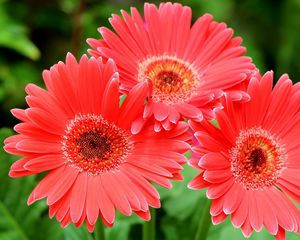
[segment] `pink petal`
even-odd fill
[[[76,180],[78,173],[78,171],[77,170],[70,167],[66,167],[64,172],[63,174],[57,181],[53,187],[51,191],[49,191],[47,202],[48,205],[51,205],[55,203],[62,198],[73,185]]]
[[[150,165],[145,161],[143,161],[143,157],[142,155],[140,159],[136,158],[137,159],[136,161],[132,161],[132,160],[129,162],[128,163],[137,167],[141,168],[143,172],[146,171],[156,174],[161,175],[167,177],[172,177],[172,174],[167,170],[163,168],[158,165],[154,164]]]
[[[110,122],[114,122],[118,119],[119,111],[119,81],[118,76],[112,78],[106,87],[105,91],[103,95],[102,105],[101,109],[102,109],[101,115],[107,120]]]
[[[261,230],[263,226],[263,216],[260,210],[260,200],[255,193],[255,192],[250,191],[249,194],[249,214],[248,219],[249,217],[250,224],[254,230],[255,229],[257,232],[261,231]]]
[[[218,198],[213,200],[210,208],[210,212],[211,216],[217,216],[223,213],[223,207],[224,201],[224,197],[220,197],[222,198]]]
[[[226,169],[230,167],[230,164],[228,160],[222,154],[215,152],[211,152],[206,154],[200,159],[199,164],[200,167],[206,169]]]
[[[240,228],[244,223],[248,214],[248,206],[249,202],[248,191],[245,191],[244,194],[243,198],[235,212],[232,213],[231,217],[231,221],[234,227],[235,226],[236,228]]]
[[[142,211],[135,211],[135,214],[143,219],[143,220],[148,221],[151,219],[150,212],[151,211],[144,211],[146,212]]]
[[[63,166],[59,168],[51,171],[41,180],[31,193],[28,199],[27,204],[30,205],[37,200],[41,199],[47,196],[50,191],[52,190],[56,183],[59,178],[61,177],[65,170],[65,166]]]
[[[233,178],[230,178],[230,179],[222,183],[218,184],[211,184],[208,189],[206,194],[209,199],[213,199],[218,198],[225,194],[229,189],[231,187],[232,187],[233,182]]]
[[[131,123],[137,118],[138,113],[142,110],[144,102],[146,98],[148,89],[147,88],[147,83],[145,82],[141,82],[143,83],[138,84],[129,92],[120,109],[119,117],[117,122],[118,126],[122,128],[126,128],[130,127]]]
[[[137,195],[133,189],[128,186],[129,184],[128,179],[126,176],[126,175],[118,173],[115,178],[118,183],[122,188],[124,190],[124,194],[128,201],[130,205],[133,210],[139,210],[141,209],[141,205],[138,197],[137,196]]]
[[[244,237],[249,238],[251,235],[253,231],[253,227],[252,229],[251,225],[249,221],[249,217],[248,219],[247,217],[244,223],[241,227],[242,232],[244,236]]]
[[[153,112],[155,119],[161,122],[161,121],[165,120],[168,116],[169,112],[169,108],[166,104],[158,102],[154,103],[153,104]]]
[[[202,189],[208,187],[210,184],[206,181],[203,179],[203,176],[204,172],[203,172],[197,176],[192,180],[189,182],[188,187],[188,188],[193,189]]]
[[[276,215],[276,209],[273,209],[269,201],[270,201],[268,197],[267,196],[268,193],[264,192],[257,192],[257,198],[260,199],[260,209],[262,213],[263,217],[263,221],[264,225],[269,232],[274,235],[278,232],[278,223]]]
[[[120,180],[121,178],[123,182],[127,187],[127,188],[131,189],[131,190],[135,196],[136,196],[139,203],[135,203],[135,205],[138,205],[134,208],[143,210],[141,211],[146,211],[149,209],[148,205],[147,200],[140,188],[131,180],[129,176],[122,171],[119,172]]]
[[[181,104],[179,104],[175,105],[176,110],[184,116],[190,118],[195,119],[197,121],[201,121],[203,118],[202,112],[197,108],[192,105],[183,103]]]
[[[35,153],[57,153],[61,152],[61,149],[62,147],[60,143],[49,142],[45,141],[41,141],[30,139],[26,139],[21,141],[16,144],[16,148],[21,151]]]
[[[86,202],[87,186],[88,178],[87,173],[83,172],[78,175],[76,180],[72,189],[72,195],[70,203],[70,216],[73,222],[78,222],[82,216],[85,206]]]
[[[140,118],[136,118],[138,119],[134,120],[131,126],[131,133],[133,134],[137,134],[141,131],[144,126],[146,122],[147,121],[142,118],[142,117]]]
[[[96,181],[97,181],[96,187],[97,185],[97,192],[99,196],[97,199],[98,205],[101,212],[102,218],[103,216],[103,221],[107,222],[109,224],[113,224],[115,219],[115,211],[114,206],[108,195],[104,189],[103,186],[100,176],[97,176],[95,180]]]
[[[277,234],[275,235],[276,239],[277,240],[286,240],[286,234],[284,229],[280,227],[279,228]]]
[[[93,176],[89,176],[88,178],[88,182],[86,200],[86,205],[87,225],[88,223],[90,228],[91,227],[95,225],[99,215],[99,208],[97,200],[97,198],[102,198],[102,195],[98,196],[99,192],[97,190],[99,182],[99,180],[97,177]]]
[[[232,173],[229,169],[227,170],[206,170],[204,173],[203,177],[207,182],[214,183],[221,183],[227,181],[228,179],[233,177],[232,174]]]
[[[229,214],[231,214],[237,210],[237,209],[240,205],[245,193],[245,189],[239,184],[234,184],[224,197],[224,202],[223,209],[224,213]]]
[[[227,215],[225,213],[221,212],[220,214],[216,216],[212,216],[212,221],[214,225],[216,225],[222,223],[227,217]]]
[[[137,172],[133,169],[125,168],[125,167],[121,170],[126,173],[126,174],[132,181],[135,185],[139,187],[139,188],[142,192],[147,200],[148,204],[153,207],[158,208],[160,207],[160,203],[159,199],[160,197],[158,191],[142,176],[141,176],[139,172]]]
[[[34,123],[39,127],[44,130],[48,132],[53,134],[58,135],[62,134],[64,131],[66,126],[65,125],[64,119],[59,119],[55,116],[50,113],[38,108],[30,108],[25,110],[28,117]]]
[[[15,108],[11,110],[12,115],[21,121],[25,122],[29,120],[27,114],[26,116],[25,110],[16,108]]]
[[[123,214],[127,216],[131,215],[132,211],[132,209],[124,192],[124,191],[120,185],[116,180],[116,174],[112,172],[108,172],[101,174],[101,180],[104,188],[111,201],[112,201],[115,207]]]
[[[60,154],[48,154],[46,155],[38,156],[38,157],[30,159],[24,166],[25,169],[32,171],[40,172],[50,170],[58,167],[65,163],[65,161]]]

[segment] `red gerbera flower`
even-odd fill
[[[284,239],[285,231],[300,232],[300,213],[293,201],[300,203],[300,145],[299,141],[300,133],[300,84],[293,85],[287,75],[283,75],[272,91],[273,76],[272,72],[268,72],[259,81],[256,77],[251,79],[247,90],[251,98],[250,102],[240,103],[227,99],[223,104],[225,109],[217,111],[216,116],[219,128],[214,127],[211,123],[205,122],[199,124],[191,121],[191,127],[196,131],[195,135],[199,143],[193,147],[194,157],[189,163],[202,171],[189,185],[190,188],[197,189],[208,187],[207,197],[213,200],[210,211],[213,223],[220,224],[230,213],[232,224],[236,227],[240,227],[245,237],[250,236],[253,230],[260,231],[264,227],[279,239]]]
[[[103,40],[88,39],[88,43],[94,49],[89,51],[92,56],[101,56],[114,59],[120,73],[121,89],[126,92],[133,88],[137,83],[148,80],[152,83],[151,96],[145,108],[143,118],[134,123],[134,130],[139,131],[144,121],[154,115],[155,121],[155,130],[160,131],[162,127],[168,130],[183,117],[201,121],[203,117],[210,118],[214,116],[212,109],[218,105],[217,99],[221,97],[224,91],[238,99],[249,98],[245,93],[231,88],[246,80],[246,74],[255,68],[250,58],[242,56],[245,52],[245,48],[240,46],[242,39],[238,37],[232,38],[233,30],[226,27],[225,23],[214,22],[212,16],[207,14],[201,17],[191,26],[192,12],[190,8],[177,3],[161,3],[158,9],[154,4],[145,3],[144,10],[144,20],[135,8],[131,8],[131,17],[126,11],[121,11],[123,18],[114,14],[109,20],[116,33],[104,27],[98,28]]]
[[[92,231],[99,215],[107,226],[111,226],[114,222],[116,209],[128,216],[133,212],[145,220],[150,220],[149,207],[160,207],[159,194],[149,182],[153,182],[166,187],[171,187],[170,179],[180,179],[180,171],[185,160],[182,154],[189,149],[189,145],[184,141],[190,138],[187,132],[188,127],[186,123],[180,122],[173,131],[168,132],[154,133],[152,126],[147,126],[138,134],[134,135],[129,131],[132,122],[142,110],[147,93],[147,82],[136,85],[128,94],[123,104],[119,108],[119,82],[113,61],[109,59],[105,65],[101,59],[82,57],[78,64],[72,55],[68,53],[65,64],[60,62],[52,67],[49,71],[44,71],[43,76],[48,91],[31,84],[26,87],[27,95],[26,100],[29,106],[26,110],[12,109],[12,114],[23,122],[14,127],[19,134],[10,137],[5,140],[5,150],[10,153],[25,156],[12,165],[9,175],[14,178],[49,171],[32,192],[28,200],[29,204],[45,197],[50,208],[50,217],[56,215],[57,219],[64,227],[72,221],[78,227],[86,220],[87,228]]]

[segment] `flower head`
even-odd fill
[[[300,213],[294,202],[300,203],[300,167],[300,145],[298,140],[300,136],[300,84],[293,85],[287,75],[283,75],[272,90],[273,76],[272,72],[267,72],[260,80],[254,77],[250,80],[247,92],[251,97],[251,101],[244,103],[233,102],[229,97],[223,100],[224,109],[216,111],[216,118],[219,125],[218,129],[207,121],[200,123],[190,122],[191,127],[196,131],[195,136],[198,141],[193,148],[194,156],[190,164],[201,171],[200,175],[190,182],[189,187],[195,189],[208,188],[207,197],[213,200],[210,211],[214,223],[219,225],[230,213],[233,226],[240,228],[246,237],[250,236],[253,230],[260,231],[264,227],[279,239],[283,239],[286,231],[300,232]]]
[[[142,118],[134,123],[133,127],[137,133],[146,120],[153,116],[155,120],[155,131],[159,131],[163,128],[169,131],[181,118],[190,118],[200,122],[204,117],[210,119],[214,117],[213,109],[219,106],[219,99],[224,92],[239,100],[246,100],[249,96],[244,92],[234,88],[244,82],[254,69],[250,58],[243,56],[246,49],[240,46],[242,39],[238,37],[232,38],[233,30],[226,27],[226,24],[214,22],[211,15],[206,14],[201,17],[191,26],[192,12],[190,8],[177,3],[160,3],[159,8],[152,4],[145,3],[144,10],[144,19],[135,8],[131,8],[131,16],[125,11],[121,11],[122,17],[114,15],[109,19],[115,33],[104,27],[98,29],[103,38],[99,40],[93,39],[87,39],[92,48],[89,52],[94,56],[102,56],[108,58],[114,58],[119,71],[122,91],[126,92],[133,88],[137,83],[148,80],[152,85],[150,89],[150,95]]]
[[[115,208],[125,215],[129,215],[133,212],[145,220],[150,220],[149,207],[160,207],[159,194],[150,182],[156,183],[165,187],[171,187],[170,179],[181,179],[180,171],[185,160],[183,153],[189,149],[189,144],[185,143],[190,139],[187,123],[181,122],[171,131],[155,133],[149,122],[142,131],[134,135],[130,130],[132,123],[142,111],[147,94],[147,83],[143,82],[133,87],[129,92],[123,104],[119,107],[119,81],[114,62],[110,59],[104,64],[101,59],[82,57],[78,63],[72,55],[68,53],[66,63],[60,62],[47,71],[42,72],[47,91],[31,84],[26,87],[27,95],[26,100],[30,108],[12,110],[13,115],[22,121],[13,128],[18,134],[5,139],[5,150],[12,154],[24,156],[12,165],[9,175],[13,177],[20,177],[48,171],[47,175],[41,180],[32,192],[28,200],[29,204],[46,197],[49,210],[50,217],[55,216],[63,227],[73,221],[77,227],[85,221],[88,228],[92,232],[99,215],[106,225],[111,226],[115,221]]]

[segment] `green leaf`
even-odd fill
[[[107,231],[106,239],[109,240],[116,240],[114,239],[123,240],[128,240],[129,238],[130,226],[131,225],[125,222],[127,221],[124,221],[117,224],[112,228],[107,230],[106,233]]]
[[[187,188],[188,182],[192,180],[197,174],[196,170],[186,165],[181,173],[184,177],[184,181],[174,181],[172,189],[167,189],[160,187],[157,187],[161,195],[162,200],[164,201],[162,206],[169,216],[177,218],[180,220],[186,219],[194,210],[194,208],[200,197],[204,197],[204,193],[200,191],[195,191]]]
[[[91,234],[87,231],[86,227],[85,225],[81,226],[83,227],[77,228],[72,224],[69,225],[69,226],[64,229],[64,234],[65,240],[91,240],[93,239]]]
[[[16,239],[25,240],[29,240],[29,239],[23,231],[22,228],[12,215],[12,214],[3,203],[3,202],[0,201],[0,210],[1,218],[7,220],[4,222],[3,220],[2,222],[1,229],[3,233],[6,229],[9,229],[6,234],[2,233],[4,237],[10,236],[11,240]],[[12,238],[11,232],[14,232],[14,238]]]
[[[48,207],[44,201],[40,201],[29,207],[27,205],[27,198],[37,182],[35,176],[31,176],[15,179],[9,178],[8,174],[11,164],[17,160],[17,157],[8,154],[3,151],[0,151],[1,166],[0,177],[1,186],[0,191],[0,233],[1,231],[0,239],[19,240],[32,240],[30,239],[39,240],[56,240],[61,239],[62,234],[62,230],[57,222],[49,219],[47,211]],[[12,130],[4,128],[5,129],[0,129],[0,141],[3,142],[5,138],[13,134]],[[51,239],[52,234],[57,237]],[[50,230],[57,229],[52,232],[47,231]]]
[[[41,74],[37,72],[35,68],[29,63],[24,61],[19,61],[16,63],[12,63],[8,65],[4,63],[0,63],[0,99],[3,105],[3,108],[8,111],[9,109],[14,108],[16,105],[21,107],[24,103],[25,93],[24,89],[26,85],[30,82],[38,82]]]
[[[17,22],[8,15],[5,11],[5,4],[0,2],[0,46],[3,47],[9,48],[33,60],[36,60],[40,58],[40,52],[38,48],[31,42],[27,35],[27,28],[22,24]]]
[[[129,216],[125,216],[119,213],[117,213],[116,217],[116,221],[113,227],[111,228],[105,228],[106,240],[117,240],[115,239],[122,240],[127,240],[132,239],[129,237],[130,233],[131,227],[135,225],[141,225],[144,221],[138,217],[134,214],[128,217]]]

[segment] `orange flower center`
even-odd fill
[[[281,173],[281,172],[285,165],[286,155],[285,147],[280,144],[278,139],[274,137],[271,133],[259,127],[255,127],[250,129],[242,130],[238,138],[237,138],[235,146],[230,150],[231,162],[231,170],[237,183],[238,181],[244,188],[253,190],[262,189],[273,186],[276,182]]]
[[[162,56],[153,56],[146,59],[139,63],[138,72],[138,77],[139,81],[143,81],[146,79],[152,81],[153,85],[153,91],[152,98],[154,102],[162,102],[166,104],[171,104],[182,103],[187,101],[196,94],[196,90],[200,84],[199,80],[199,76],[197,72],[191,64],[176,57],[167,56],[166,54]]]
[[[62,145],[62,149],[64,156],[67,160],[69,165],[78,169],[81,171],[87,171],[89,174],[96,175],[102,172],[115,169],[123,162],[124,162],[132,147],[132,144],[129,140],[129,134],[122,129],[118,128],[116,125],[109,123],[99,115],[89,114],[85,115],[77,115],[74,119],[70,121],[66,129],[66,133],[63,138]]]

